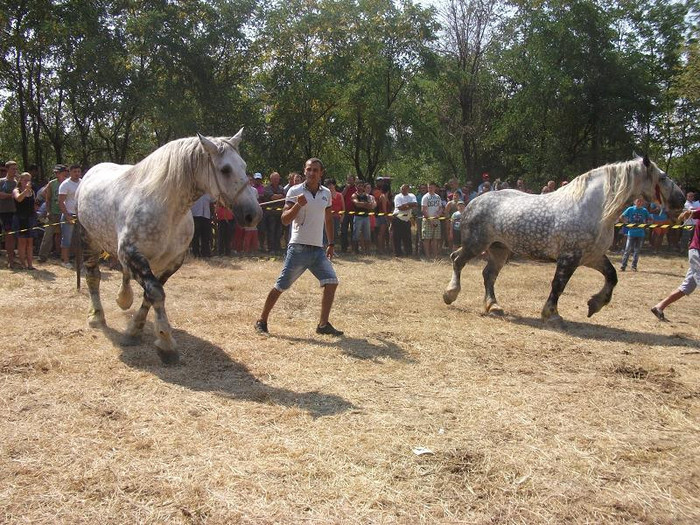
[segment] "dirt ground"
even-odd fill
[[[642,255],[639,273],[622,273],[611,304],[591,319],[586,318],[588,297],[600,289],[603,277],[588,269],[578,269],[560,302],[564,327],[545,327],[539,319],[555,266],[516,260],[504,268],[496,288],[505,317],[482,316],[482,260],[464,267],[461,296],[449,307],[441,299],[452,272],[448,262],[349,257],[336,260],[340,283],[331,321],[347,335],[339,340],[314,334],[321,299],[317,283],[308,273],[281,298],[270,319],[270,338],[254,334],[253,325],[281,266],[281,259],[227,258],[188,262],[167,284],[167,310],[184,358],[179,366],[162,366],[152,345],[151,315],[142,346],[121,347],[120,337],[132,312],[121,312],[114,301],[121,276],[105,268],[102,288],[108,328],[93,331],[86,326],[87,291],[76,292],[74,274],[56,264],[42,264],[36,273],[0,270],[0,295],[4,318],[0,354],[0,522],[9,523],[588,523],[699,523],[700,517],[700,349],[698,295],[683,299],[666,310],[671,323],[658,323],[648,308],[679,284],[688,266],[685,258]]]

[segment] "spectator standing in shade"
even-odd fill
[[[230,256],[233,242],[233,235],[235,222],[232,210],[224,206],[220,203],[217,203],[215,210],[215,215],[217,222],[217,254],[220,256]]]
[[[700,208],[693,210],[686,210],[678,217],[682,222],[691,218],[697,221],[693,230],[693,236],[689,246],[688,252],[689,268],[683,281],[679,287],[661,301],[651,308],[652,313],[661,321],[668,321],[664,313],[664,309],[671,304],[683,297],[692,293],[700,282],[700,219]]]
[[[211,209],[215,201],[209,194],[204,194],[192,205],[191,209],[194,221],[194,233],[191,244],[191,249],[193,256],[199,258],[201,257],[206,258],[211,257],[212,225],[211,216],[212,218]]]
[[[344,199],[345,213],[344,213],[341,225],[341,250],[344,254],[348,251],[349,245],[353,235],[353,216],[351,212],[355,212],[354,204],[352,198],[357,191],[356,178],[354,175],[348,175],[346,184],[341,193]]]
[[[483,191],[483,187],[485,183],[488,183],[490,187],[490,175],[487,173],[483,173],[482,176],[482,181],[477,188],[477,194],[479,195],[484,192]]]
[[[77,207],[76,195],[81,179],[80,179],[82,171],[80,165],[71,165],[69,171],[69,178],[65,179],[60,185],[58,191],[58,202],[61,213],[61,258],[64,267],[71,268],[70,259],[70,253],[72,237],[74,228],[76,211]]]
[[[28,270],[34,270],[33,263],[33,239],[36,233],[34,229],[37,224],[35,208],[35,198],[33,188],[31,182],[31,173],[25,172],[19,176],[19,184],[13,191],[13,197],[16,202],[16,209],[13,219],[13,230],[16,231],[18,244],[17,248],[19,261],[24,268]]]
[[[341,193],[337,191],[335,180],[329,178],[324,181],[324,186],[330,190],[331,194],[331,208],[333,220],[334,239],[340,239],[340,227],[345,207],[344,199]],[[324,245],[327,245],[327,239],[324,231]]]
[[[361,182],[357,185],[357,189],[352,198],[353,205],[356,212],[353,222],[353,241],[355,248],[355,254],[361,246],[362,252],[365,255],[369,253],[369,246],[371,239],[371,222],[368,214],[376,208],[376,202],[373,196],[367,191],[371,189],[371,185]]]
[[[458,248],[461,242],[461,231],[460,229],[462,217],[465,209],[465,203],[461,200],[457,202],[457,209],[450,215],[450,226],[449,235],[450,247],[452,251]]]
[[[282,223],[292,225],[292,234],[281,273],[274,286],[268,294],[260,317],[255,325],[255,330],[261,334],[268,334],[268,321],[269,315],[280,296],[286,290],[308,269],[318,279],[323,290],[320,318],[315,333],[326,335],[341,336],[343,332],[334,328],[329,321],[329,316],[338,284],[338,279],[331,262],[334,252],[334,243],[330,195],[330,191],[321,184],[324,168],[320,159],[312,158],[305,162],[305,183],[290,188],[282,214]],[[323,236],[324,228],[328,239],[327,248],[323,249]]]
[[[282,223],[281,222],[281,210],[283,206],[283,202],[279,202],[267,206],[263,206],[264,214],[264,219],[266,222],[266,235],[268,252],[277,254],[281,252]],[[281,175],[277,172],[270,173],[270,183],[264,188],[263,201],[265,202],[276,201],[284,198],[286,193],[284,189],[281,185]]]
[[[633,271],[637,271],[637,267],[640,253],[645,237],[645,231],[644,227],[629,227],[627,230],[627,240],[622,259],[620,270],[625,272],[630,254],[634,254],[631,267]],[[650,221],[650,214],[644,206],[644,201],[641,197],[634,200],[634,205],[629,207],[623,211],[620,220],[633,224],[640,224],[644,225]]]
[[[690,217],[683,224],[684,227],[681,232],[680,239],[680,250],[681,252],[685,251],[694,234],[694,227],[698,221]],[[686,195],[686,201],[684,205],[684,210],[694,210],[700,208],[700,201],[697,201],[695,192],[689,191]]]
[[[443,210],[442,200],[439,194],[436,193],[437,183],[431,182],[428,186],[428,193],[422,197],[421,206],[423,216],[422,227],[422,236],[424,252],[425,256],[430,259],[438,258],[441,240],[441,218]]]
[[[47,221],[39,251],[39,262],[45,262],[54,248],[57,252],[60,248],[61,232],[59,223],[61,215],[61,211],[58,202],[58,190],[60,185],[68,176],[68,169],[65,165],[57,164],[53,170],[55,177],[49,181],[45,188],[44,197],[46,203]]]
[[[5,245],[7,256],[7,265],[9,269],[14,267],[16,239],[15,235],[11,233],[13,230],[12,226],[14,214],[16,210],[16,203],[13,197],[13,191],[17,185],[17,172],[18,170],[16,161],[7,161],[4,166],[6,170],[5,177],[0,179],[0,221],[4,235]]]
[[[394,198],[394,206],[393,219],[391,224],[394,249],[394,253],[396,257],[401,257],[405,254],[410,256],[412,253],[411,221],[414,210],[418,208],[418,204],[415,195],[409,192],[409,184],[402,184],[400,191]]]

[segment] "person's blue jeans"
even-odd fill
[[[628,236],[622,260],[621,266],[623,270],[626,268],[630,254],[632,253],[633,257],[632,264],[632,269],[636,269],[639,258],[641,248],[643,244],[645,237],[636,237]]]

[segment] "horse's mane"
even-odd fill
[[[635,174],[639,169],[641,161],[637,160],[608,164],[591,170],[577,177],[558,191],[564,193],[575,201],[581,199],[592,179],[600,174],[604,177],[604,206],[602,211],[601,222],[616,219],[620,211],[628,202],[633,193]]]
[[[178,200],[183,193],[195,193],[194,175],[199,172],[210,169],[207,157],[199,149],[200,140],[196,137],[191,137],[174,140],[164,145],[133,166],[130,171],[141,191],[145,194],[164,203],[167,203]]]

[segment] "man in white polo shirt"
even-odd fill
[[[330,260],[334,253],[334,234],[330,190],[320,184],[325,170],[322,163],[318,158],[311,158],[305,162],[305,182],[292,187],[287,191],[286,200],[281,217],[282,224],[286,226],[292,224],[290,238],[282,272],[267,297],[260,318],[255,325],[255,330],[262,334],[268,334],[268,316],[282,293],[287,290],[308,268],[319,281],[323,291],[320,320],[316,330],[318,334],[341,336],[343,332],[334,328],[329,321],[329,316],[338,284],[338,279]],[[323,238],[324,226],[328,241],[327,249],[323,249]]]

